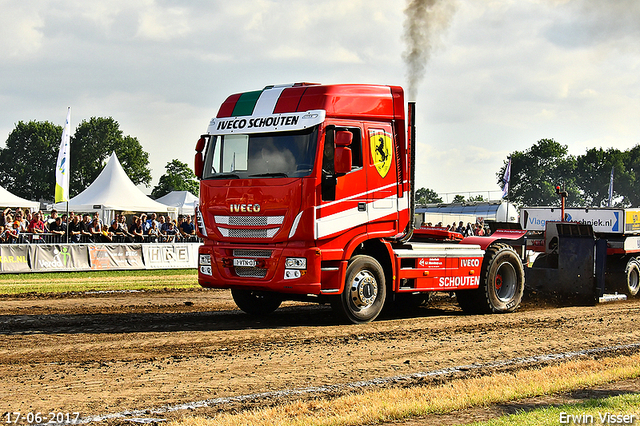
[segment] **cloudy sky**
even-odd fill
[[[371,0],[321,0],[313,2],[266,0],[139,0],[88,1],[82,0],[0,0],[0,146],[19,121],[39,120],[64,125],[67,105],[72,107],[72,129],[92,116],[116,118],[124,135],[136,136],[150,157],[154,186],[174,157],[192,166],[194,145],[223,100],[231,93],[259,89],[267,85],[304,81],[327,83],[376,83],[408,86],[408,68],[405,59],[410,45],[404,38],[407,21],[405,1]],[[552,138],[568,147],[575,156],[593,147],[626,149],[640,143],[640,3],[636,0],[450,0],[435,11],[431,34],[429,60],[415,89],[418,112],[418,163],[417,186],[430,188],[440,193],[500,195],[495,176],[511,151],[527,149],[541,138]]]

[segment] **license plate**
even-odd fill
[[[252,259],[235,259],[234,258],[233,263],[235,267],[255,267],[256,265],[256,260]]]

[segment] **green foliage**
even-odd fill
[[[576,183],[576,158],[568,154],[568,149],[566,145],[562,145],[552,139],[541,139],[528,150],[523,152],[517,151],[511,154],[511,175],[509,193],[509,200],[521,205],[538,206],[558,206],[561,202],[556,192],[556,186],[559,186],[568,192],[567,205],[579,206],[583,204],[580,189]],[[502,184],[507,162],[506,162],[497,174],[498,182]]]
[[[463,195],[457,194],[454,198],[452,202],[453,203],[461,204],[465,202],[465,198]]]
[[[183,163],[176,159],[166,164],[166,173],[160,177],[158,185],[154,187],[151,196],[156,199],[165,195],[173,191],[188,191],[195,195],[199,195],[199,184],[194,173],[187,164]]]
[[[640,206],[640,193],[636,190],[640,182],[640,145],[626,151],[611,148],[607,149],[593,148],[576,157],[568,155],[567,148],[551,139],[542,139],[528,150],[523,152],[517,151],[511,154],[512,164],[509,196],[509,200],[521,205],[534,206],[558,206],[561,200],[554,190],[559,185],[568,192],[567,206],[603,207],[607,206],[611,173],[613,168],[613,206],[621,207]],[[497,174],[498,181],[502,186],[502,181],[507,165],[507,160]]]
[[[485,202],[487,201],[484,197],[483,195],[478,195],[474,196],[470,196],[467,198],[467,202]]]
[[[418,188],[415,193],[415,204],[419,204],[442,203],[443,201],[434,190],[426,188]]]
[[[151,180],[151,173],[148,167],[149,162],[148,155],[135,137],[123,136],[117,121],[110,117],[106,118],[93,117],[88,121],[84,120],[77,128],[71,142],[70,154],[71,158],[70,195],[73,197],[85,189],[95,180],[102,170],[106,161],[113,151],[115,152],[124,170],[135,185],[144,184],[148,186]]]
[[[55,167],[62,134],[62,127],[48,122],[40,122],[32,121],[25,123],[21,121],[9,135],[7,139],[5,148],[0,149],[0,184],[8,190],[16,195],[29,200],[53,199],[55,180]]]

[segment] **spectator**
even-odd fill
[[[172,220],[168,223],[168,227],[166,233],[167,238],[167,242],[176,242],[179,238],[180,235]]]
[[[18,209],[16,212],[14,220],[19,222],[19,226],[20,232],[27,232],[29,222],[27,222],[26,218],[25,220],[26,214],[24,214],[22,210]]]
[[[58,242],[62,242],[60,238],[66,234],[67,226],[62,222],[62,218],[58,216],[57,216],[54,221],[50,226],[49,224],[50,230],[50,231],[54,236],[58,237]]]
[[[193,223],[191,222],[191,218],[189,215],[185,215],[184,220],[180,225],[180,232],[184,238],[190,238],[190,237],[195,235],[195,229]]]
[[[147,220],[147,215],[143,213],[140,216],[141,225],[142,231],[144,235],[147,235],[150,224]]]
[[[168,224],[165,218],[165,216],[161,215],[160,215],[158,219],[159,223],[159,229],[161,234],[166,234],[166,230],[168,229]]]
[[[15,243],[19,240],[21,232],[21,226],[19,221],[14,221],[11,228],[5,230],[5,237],[7,242],[11,243]]]
[[[42,218],[43,216],[41,212],[37,212],[31,221],[29,225],[28,230],[30,233],[37,234],[42,234],[47,232],[48,230],[45,223],[43,222]]]
[[[113,241],[114,237],[117,237],[118,240],[123,240],[124,238],[124,234],[118,222],[117,217],[116,217],[108,228],[106,232],[111,237],[110,241]],[[119,242],[123,242],[121,241],[116,241]]]
[[[92,237],[94,243],[103,242],[109,242],[112,240],[111,236],[107,233],[106,229],[103,229],[98,217],[94,217],[91,223],[90,230]]]
[[[132,219],[132,223],[129,228],[129,232],[133,237],[135,242],[143,242],[143,238],[142,221],[141,217],[136,216],[134,215]]]
[[[47,220],[46,223],[48,228],[50,229],[51,225],[54,223],[55,223],[57,216],[58,218],[58,214],[57,210],[53,209],[50,216]]]
[[[152,220],[150,227],[148,231],[148,241],[154,243],[158,242],[160,235],[160,231],[158,227],[158,222],[154,220],[153,222]]]
[[[81,223],[81,236],[83,236],[90,239],[92,237],[91,228],[91,216],[87,213],[83,214],[83,219]]]
[[[74,215],[67,229],[69,234],[69,241],[73,243],[79,243],[81,239],[82,231],[82,226],[80,220],[80,215]]]

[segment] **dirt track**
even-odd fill
[[[198,290],[162,293],[101,294],[50,298],[1,298],[0,333],[0,412],[77,412],[87,416],[158,407],[222,397],[343,383],[542,354],[556,353],[640,342],[639,318],[640,300],[590,307],[541,308],[527,302],[513,315],[464,316],[454,303],[444,296],[430,306],[408,315],[387,313],[373,323],[358,326],[337,324],[326,306],[287,303],[267,319],[255,319],[237,311],[227,291]]]

